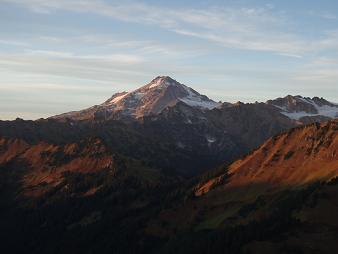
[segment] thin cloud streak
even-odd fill
[[[291,34],[283,31],[288,24],[284,17],[277,13],[273,13],[271,8],[241,8],[237,9],[231,8],[225,8],[221,9],[211,8],[207,10],[191,9],[173,9],[138,3],[129,2],[125,4],[108,3],[103,1],[93,0],[89,1],[83,0],[61,0],[57,1],[45,0],[1,0],[0,2],[10,2],[30,9],[33,11],[43,12],[52,14],[53,12],[63,10],[82,13],[90,13],[108,17],[126,22],[131,22],[157,26],[181,35],[190,36],[210,41],[227,48],[234,48],[247,50],[264,51],[293,56],[297,55],[301,56],[309,52],[331,48],[338,46],[338,40],[337,36],[330,34],[324,34],[322,38],[310,42],[297,34]]]
[[[0,44],[14,46],[21,47],[25,46],[29,46],[29,44],[21,41],[5,40],[1,40],[0,38]]]

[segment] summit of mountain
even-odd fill
[[[282,114],[290,118],[295,120],[300,121],[307,123],[313,121],[319,121],[332,119],[338,117],[338,105],[334,103],[328,101],[323,98],[315,97],[312,98],[308,97],[303,97],[299,95],[296,96],[288,95],[286,97],[274,99],[275,100],[268,100],[266,103],[275,107],[279,109]]]
[[[136,119],[151,115],[156,115],[162,112],[166,108],[171,107],[181,102],[191,107],[198,108],[202,110],[208,110],[219,106],[220,104],[199,93],[193,89],[183,84],[182,84],[168,76],[158,76],[149,83],[131,92],[123,92],[115,94],[103,103],[83,110],[66,113],[52,117],[58,119],[62,119],[69,118],[75,120],[102,119],[116,119],[127,118]]]

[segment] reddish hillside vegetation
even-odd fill
[[[223,188],[229,189],[247,186],[263,185],[267,188],[274,188],[299,186],[317,181],[326,181],[338,175],[338,138],[337,134],[338,128],[338,120],[318,124],[313,124],[303,127],[296,128],[286,133],[271,138],[258,149],[243,159],[235,162],[229,167],[227,174],[214,178],[199,186],[196,191],[196,195],[199,196],[220,184],[224,178],[230,176]]]

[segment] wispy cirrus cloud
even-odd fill
[[[144,59],[141,57],[136,55],[122,54],[106,54],[102,55],[98,54],[83,54],[79,55],[69,52],[62,51],[40,50],[29,50],[23,55],[22,56],[28,55],[40,57],[48,57],[61,59],[84,60],[92,60],[96,61],[99,60],[99,61],[103,60],[119,64],[138,64],[144,62]]]
[[[337,20],[338,18],[338,16],[334,13],[327,11],[319,11],[309,10],[311,11],[307,11],[307,14],[311,15],[311,16],[320,18],[330,20]]]
[[[0,39],[0,45],[3,44],[1,45],[17,46],[17,47],[28,46],[29,44],[25,42],[12,40],[6,40]]]
[[[69,52],[36,50],[32,50],[23,54],[14,54],[6,53],[0,54],[0,68],[13,71],[20,73],[35,73],[43,75],[52,75],[77,78],[92,80],[112,80],[115,74],[119,74],[123,73],[127,74],[141,75],[141,72],[137,70],[145,60],[137,56],[124,54],[90,55],[75,55]]]
[[[239,49],[271,52],[279,54],[294,56],[300,56],[310,51],[318,49],[318,45],[324,47],[332,47],[333,42],[338,42],[337,38],[333,37],[328,34],[322,38],[310,43],[300,35],[284,31],[289,24],[286,18],[281,14],[277,12],[272,12],[272,8],[226,8],[192,9],[159,7],[142,3],[129,2],[125,3],[108,2],[99,0],[67,0],[52,1],[48,0],[0,0],[12,3],[40,12],[49,13],[60,11],[68,11],[82,13],[90,13],[115,19],[126,22],[141,23],[147,25],[158,26],[169,31],[182,35],[201,39],[212,42],[223,47]]]

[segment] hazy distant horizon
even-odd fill
[[[167,75],[216,101],[237,102],[261,102],[290,94],[311,97],[318,96],[338,104],[338,2],[333,0],[314,1],[290,1],[239,0],[221,1],[158,1],[50,0],[0,0],[0,120],[11,120],[16,118],[33,119],[81,109],[101,103],[116,92],[131,91],[149,82],[158,75]]]

